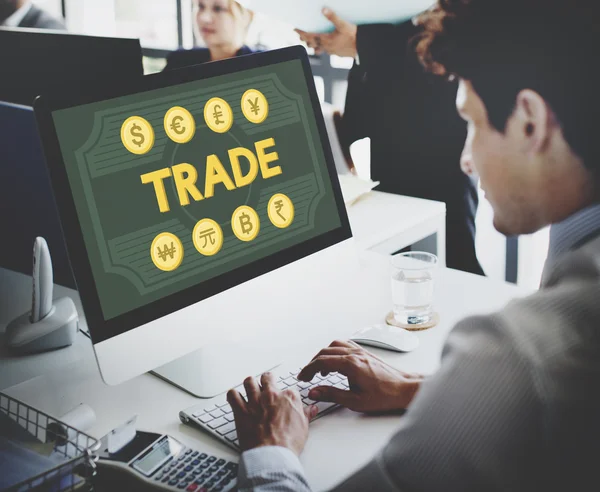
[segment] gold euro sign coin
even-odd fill
[[[259,91],[255,89],[247,90],[242,97],[241,105],[244,116],[252,123],[259,124],[265,121],[269,113],[269,105],[265,96]]]
[[[134,154],[140,155],[145,154],[151,150],[155,141],[155,134],[153,129],[149,122],[143,118],[138,116],[133,116],[125,120],[121,128],[121,139],[123,144],[127,150]]]
[[[188,142],[195,136],[196,126],[194,118],[189,111],[182,107],[177,106],[168,110],[164,119],[164,128],[167,135],[171,140],[179,144],[183,144]]]
[[[222,248],[224,239],[222,230],[218,223],[211,219],[202,219],[195,225],[193,232],[193,241],[195,247],[199,253],[205,256],[212,256],[217,254]]]
[[[256,211],[248,206],[239,206],[234,212],[232,216],[232,230],[238,239],[248,242],[254,240],[257,236],[260,230],[260,220]]]
[[[272,196],[268,204],[267,210],[269,218],[273,225],[281,229],[289,227],[293,223],[295,211],[294,206],[290,198],[284,194],[279,193]]]
[[[183,260],[184,254],[183,246],[179,238],[173,234],[165,232],[157,235],[152,243],[150,252],[153,263],[159,269],[166,272],[174,271],[180,266]]]
[[[213,131],[217,133],[224,133],[230,130],[233,124],[234,119],[232,109],[226,101],[216,97],[209,100],[204,107],[204,116],[207,126]]]

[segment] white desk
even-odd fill
[[[178,421],[178,411],[196,403],[197,399],[150,375],[143,375],[117,387],[108,387],[101,382],[90,344],[83,343],[79,350],[80,360],[49,370],[43,375],[4,391],[10,395],[54,415],[61,415],[83,401],[95,410],[99,420],[89,432],[98,438],[136,413],[140,428],[170,434],[188,444],[230,458],[235,458],[235,454],[223,445],[197,430],[183,425]],[[368,417],[345,410],[340,410],[311,424],[311,435],[302,458],[309,480],[315,490],[326,490],[366,463],[394,432],[400,416]],[[390,363],[405,370],[432,373],[438,366],[442,347],[449,331],[457,320],[469,314],[486,313],[499,308],[512,298],[527,293],[513,285],[492,282],[484,278],[451,270],[441,269],[436,282],[435,301],[441,316],[440,324],[429,331],[418,333],[422,345],[415,352],[408,354],[396,354],[372,349]],[[319,326],[293,326],[293,319],[287,330],[274,333],[271,342],[274,350],[278,350],[288,358],[290,368],[304,363],[320,348],[336,338],[346,337],[366,323],[381,322],[390,307],[390,285],[387,257],[367,252],[363,258],[363,294],[367,302],[352,325],[338,326],[335,313],[322,311],[323,324]],[[16,278],[16,274],[5,271],[0,281],[25,284],[26,277]]]
[[[356,203],[348,208],[348,212],[353,234],[360,248],[364,250],[369,250],[384,254],[392,254],[423,239],[436,234],[436,252],[441,266],[446,264],[446,249],[445,245],[446,233],[446,208],[445,203],[373,191],[358,199]]]

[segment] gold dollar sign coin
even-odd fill
[[[231,108],[227,102],[220,98],[216,97],[209,100],[204,107],[204,116],[207,126],[213,131],[217,133],[224,133],[230,130],[233,124],[233,113]]]
[[[212,256],[217,254],[221,249],[223,245],[223,233],[221,227],[214,220],[206,218],[199,221],[194,228],[193,233],[193,243],[198,252],[205,256]]]
[[[293,203],[289,197],[284,194],[279,193],[272,196],[268,203],[267,210],[269,218],[273,225],[281,229],[289,227],[293,223],[295,211]]]
[[[269,105],[265,96],[259,91],[255,89],[247,90],[242,97],[241,105],[244,116],[252,123],[259,124],[265,121],[269,113]]]
[[[248,206],[239,206],[234,212],[232,216],[232,229],[237,238],[243,241],[248,242],[254,240],[257,236],[260,230],[260,220],[256,211],[252,208]]]
[[[151,258],[155,266],[162,271],[169,272],[176,270],[181,264],[183,260],[184,254],[183,246],[179,238],[173,234],[166,232],[164,232],[157,235],[153,241],[150,250]]]
[[[132,116],[123,122],[121,129],[121,139],[123,144],[127,150],[134,154],[140,155],[145,154],[151,150],[155,141],[155,134],[153,128],[147,120],[138,116]]]
[[[189,111],[182,107],[176,106],[168,110],[164,118],[164,128],[166,133],[171,140],[179,144],[183,144],[188,142],[195,136],[196,126],[194,118]]]

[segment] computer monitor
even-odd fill
[[[267,369],[273,364],[249,352],[243,362],[230,350],[217,357],[211,346],[190,355],[194,349],[261,330],[262,325],[286,324],[288,318],[311,314],[311,306],[320,304],[327,279],[349,266],[353,256],[350,227],[334,165],[306,51],[299,46],[148,76],[136,83],[124,83],[121,88],[87,95],[72,94],[38,99],[35,109],[70,258],[104,382],[115,384],[152,369],[162,377],[198,396],[213,396],[241,382],[243,376],[261,371],[248,367],[253,362]],[[223,367],[201,365],[207,358]]]
[[[92,88],[100,88],[109,84],[120,83],[125,79],[142,77],[143,72],[141,46],[138,39],[116,38],[71,34],[61,31],[0,27],[0,65],[2,72],[0,79],[0,100],[30,106],[38,95],[69,90],[86,93]]]
[[[55,283],[69,287],[75,286],[63,237],[42,148],[32,107],[0,102],[0,211],[0,230],[3,236],[0,259],[0,267],[30,275],[32,274],[32,251],[35,238],[41,236],[47,240],[52,259],[54,279]]]

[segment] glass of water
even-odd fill
[[[433,326],[436,322],[437,316],[433,308],[434,274],[438,264],[438,259],[435,255],[424,252],[408,252],[393,256],[391,260],[392,266],[392,289],[393,309],[395,324],[407,328],[419,329]]]

